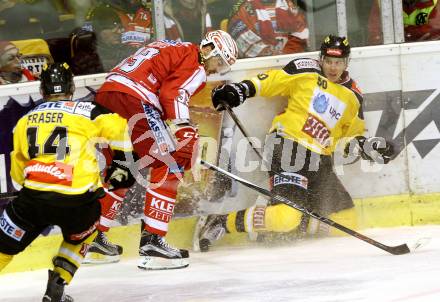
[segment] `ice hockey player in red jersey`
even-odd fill
[[[198,146],[198,128],[191,123],[188,104],[190,97],[197,93],[204,87],[208,75],[216,73],[224,74],[230,70],[231,65],[235,63],[238,52],[236,44],[229,34],[220,30],[208,32],[199,46],[191,43],[165,40],[153,42],[140,49],[134,54],[124,60],[109,73],[105,82],[96,94],[96,101],[110,110],[119,114],[128,120],[133,146],[139,157],[138,168],[150,167],[150,171],[146,194],[139,253],[141,258],[138,268],[154,270],[159,269],[182,268],[188,266],[188,251],[172,247],[166,241],[164,237],[167,233],[170,220],[172,216],[179,182],[182,178],[184,171],[190,169],[195,160]]]

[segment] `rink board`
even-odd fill
[[[365,96],[364,106],[368,135],[373,136],[383,136],[396,144],[399,155],[393,162],[385,166],[371,165],[364,161],[357,161],[351,165],[337,166],[336,171],[349,192],[355,199],[360,228],[406,225],[433,224],[440,223],[440,208],[437,204],[440,193],[440,174],[435,167],[440,167],[440,131],[440,83],[438,79],[440,67],[440,42],[419,43],[357,48],[353,50],[349,69],[353,78],[357,80]],[[254,137],[263,139],[273,117],[285,105],[282,99],[267,100],[256,98],[245,103],[235,111]],[[18,256],[5,272],[40,268],[49,265],[48,254],[54,254],[60,239],[55,235],[41,238],[34,242],[29,250]],[[280,68],[299,55],[285,55],[283,56],[240,60],[234,67],[231,74],[221,77],[209,77],[211,81],[229,80],[236,81],[253,76],[270,68]],[[0,110],[12,99],[21,105],[40,98],[38,91],[39,83],[25,83],[0,87]],[[134,256],[137,252],[139,225],[113,228],[110,237],[124,246],[127,256]],[[257,195],[246,189],[239,188],[235,196],[228,197],[224,202],[212,206],[213,212],[224,212],[245,207],[253,203]],[[170,241],[181,246],[190,246],[194,218],[174,220],[171,225]],[[76,88],[75,98],[83,97],[101,85],[105,78],[105,74],[75,77]],[[0,192],[6,192],[6,174],[8,170],[4,163],[4,154],[0,154]],[[243,177],[260,183],[265,177],[265,173],[256,171],[251,173],[238,173]],[[236,131],[233,138],[236,144],[239,140],[240,134]],[[308,53],[301,55],[316,58],[318,53]],[[225,238],[233,242],[242,242],[243,236],[239,240],[234,238]],[[246,153],[237,153],[238,160],[245,160],[239,157]],[[205,97],[209,97],[209,93],[205,92]],[[252,160],[251,154],[247,160]]]

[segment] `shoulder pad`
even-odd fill
[[[362,93],[358,87],[356,83],[353,79],[349,78],[350,79],[343,83],[342,84],[342,85],[351,90],[355,95],[358,100],[360,105],[358,114],[359,118],[363,119],[363,97]]]
[[[355,93],[359,101],[362,103],[363,96],[362,93],[354,80],[350,78],[350,79],[343,83],[340,84],[342,85],[349,89]]]
[[[306,72],[316,72],[320,73],[321,72],[321,68],[318,61],[314,59],[306,58],[299,58],[291,61],[282,69],[289,74],[296,74]]]

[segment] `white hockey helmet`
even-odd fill
[[[203,56],[205,60],[216,56],[220,58],[220,70],[217,71],[221,74],[224,74],[230,71],[230,67],[236,62],[238,55],[238,49],[236,43],[228,33],[224,31],[220,30],[216,30],[207,33],[204,39],[200,42],[200,48],[205,47],[203,46],[213,45],[214,49],[207,55]]]

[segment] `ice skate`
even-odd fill
[[[114,263],[120,261],[120,255],[122,254],[123,250],[122,246],[113,243],[109,241],[105,233],[99,231],[97,236],[94,241],[91,245],[83,261],[83,264],[95,264]]]
[[[59,273],[51,270],[49,270],[48,273],[48,281],[47,288],[42,300],[44,302],[73,302],[74,300],[73,298],[68,295],[67,296],[64,292],[64,288],[66,284],[64,280],[60,277]]]
[[[138,267],[147,270],[155,270],[186,268],[189,264],[189,254],[187,250],[174,248],[168,244],[165,238],[156,234],[153,234],[143,231],[141,237],[139,253],[141,257]]]
[[[200,252],[207,252],[212,244],[216,241],[221,239],[225,235],[226,231],[226,217],[228,216],[222,215],[209,215],[206,220],[205,225],[201,229],[199,241]]]

